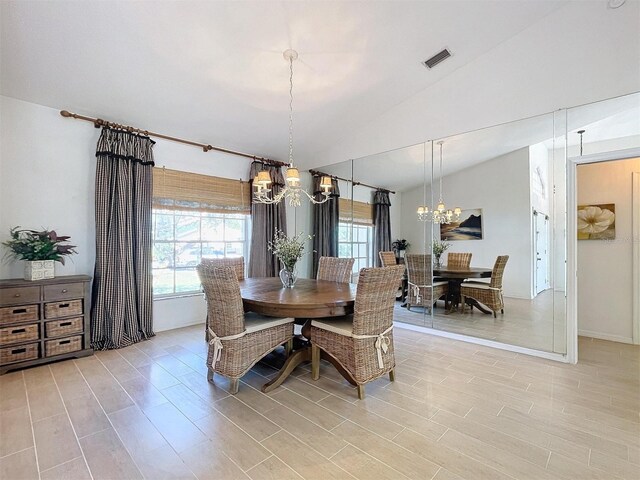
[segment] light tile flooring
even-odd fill
[[[471,336],[548,352],[565,353],[566,346],[565,333],[565,319],[564,292],[560,292],[554,297],[553,291],[549,289],[541,293],[532,300],[520,299],[505,297],[505,314],[498,313],[497,317],[467,308],[464,314],[460,311],[445,315],[444,302],[439,301],[433,312],[433,318],[425,314],[425,308],[413,307],[410,312],[400,307],[400,303],[396,304],[396,318],[407,323],[431,327],[439,330]]]
[[[153,339],[118,351],[99,352],[95,356],[17,372],[0,377],[0,479],[174,479],[344,479],[594,479],[640,479],[640,351],[639,347],[580,338],[580,364],[572,366],[395,328],[397,363],[396,383],[381,378],[367,386],[367,399],[358,402],[356,392],[329,366],[323,366],[321,379],[313,383],[307,369],[301,368],[283,386],[266,396],[258,390],[276,370],[261,363],[245,377],[237,396],[228,396],[224,379],[217,376],[215,386],[206,382],[202,326],[163,332]]]

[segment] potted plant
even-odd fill
[[[405,251],[409,248],[410,244],[406,239],[396,239],[392,244],[392,249],[393,249],[395,253],[397,258],[401,258],[405,256]]]
[[[74,245],[68,244],[69,236],[60,236],[53,230],[45,230],[41,231],[22,229],[18,226],[10,229],[10,239],[2,243],[9,251],[9,256],[25,261],[24,280],[39,280],[54,277],[54,262],[57,261],[65,265],[65,256],[77,253]]]
[[[442,266],[441,261],[441,255],[452,245],[446,242],[435,240],[433,244],[432,250],[435,257],[435,267],[438,268]]]
[[[301,233],[296,236],[289,238],[283,231],[277,230],[274,239],[268,246],[269,250],[273,252],[284,266],[280,271],[279,275],[282,283],[285,288],[293,288],[297,279],[296,264],[304,254],[304,243],[312,238],[309,234],[305,240],[301,240],[303,233]]]

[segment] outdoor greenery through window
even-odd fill
[[[369,267],[373,266],[372,240],[373,230],[373,226],[353,224],[346,222],[339,222],[338,255],[341,258],[354,258],[355,260],[353,267],[353,274],[358,274],[361,268]]]
[[[247,251],[250,223],[250,216],[245,214],[216,213],[162,209],[153,209],[152,214],[153,246],[153,295],[158,296],[200,291],[200,282],[195,268],[200,262],[202,258],[247,257]]]

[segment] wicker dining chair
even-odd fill
[[[239,282],[244,280],[245,265],[244,262],[244,257],[237,257],[235,258],[201,258],[201,264],[204,265],[216,266],[218,267],[229,266],[233,268]],[[205,341],[210,341],[209,332],[209,316],[207,312],[205,319]]]
[[[324,256],[319,258],[317,276],[317,280],[323,280],[332,281],[340,283],[350,283],[355,258],[348,258],[328,257]]]
[[[268,317],[252,313],[244,313],[237,275],[232,266],[217,266],[208,262],[199,264],[197,269],[206,297],[209,322],[208,332],[210,337],[207,356],[208,380],[213,381],[214,372],[227,377],[230,381],[230,392],[234,395],[238,390],[239,379],[256,363],[266,355],[278,347],[291,341],[294,333],[293,318],[280,318]]]
[[[494,318],[497,318],[497,311],[500,310],[504,315],[503,282],[503,278],[504,272],[509,256],[505,255],[503,256],[498,256],[494,265],[489,283],[484,283],[477,281],[472,281],[466,282],[461,285],[461,294],[462,308],[464,313],[466,297],[471,298],[485,305],[493,311]]]
[[[465,253],[449,252],[447,259],[447,268],[469,268],[471,263],[472,253]]]
[[[388,373],[390,380],[394,380],[395,361],[393,339],[393,319],[396,285],[403,273],[404,267],[400,265],[390,267],[374,268],[363,268],[360,272],[354,307],[354,314],[328,320],[311,320],[310,339],[312,346],[312,379],[317,380],[320,374],[320,360],[321,350],[333,357],[351,377],[357,387],[359,399],[363,399],[365,394],[364,384]]]
[[[397,265],[397,262],[395,254],[393,251],[380,251],[379,253],[379,257],[381,262],[381,266],[384,267],[392,266]]]
[[[433,281],[433,267],[431,254],[406,254],[405,261],[407,266],[408,282],[408,289],[406,301],[406,307],[408,312],[412,306],[422,306],[428,308],[429,314],[437,300],[445,295],[445,309],[447,306],[446,296],[448,292],[448,282],[444,281]]]

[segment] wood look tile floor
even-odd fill
[[[396,382],[384,378],[368,384],[366,400],[359,401],[355,392],[330,365],[323,365],[319,382],[311,381],[308,367],[300,368],[282,386],[266,396],[258,390],[277,370],[261,363],[243,378],[238,395],[229,396],[225,379],[217,376],[214,384],[207,383],[202,325],[160,333],[154,339],[117,351],[99,352],[94,356],[11,373],[0,377],[0,478],[4,480],[33,479],[329,479],[615,479],[640,479],[640,347],[580,338],[580,364],[572,366],[396,328]],[[279,355],[267,359],[277,365]]]

